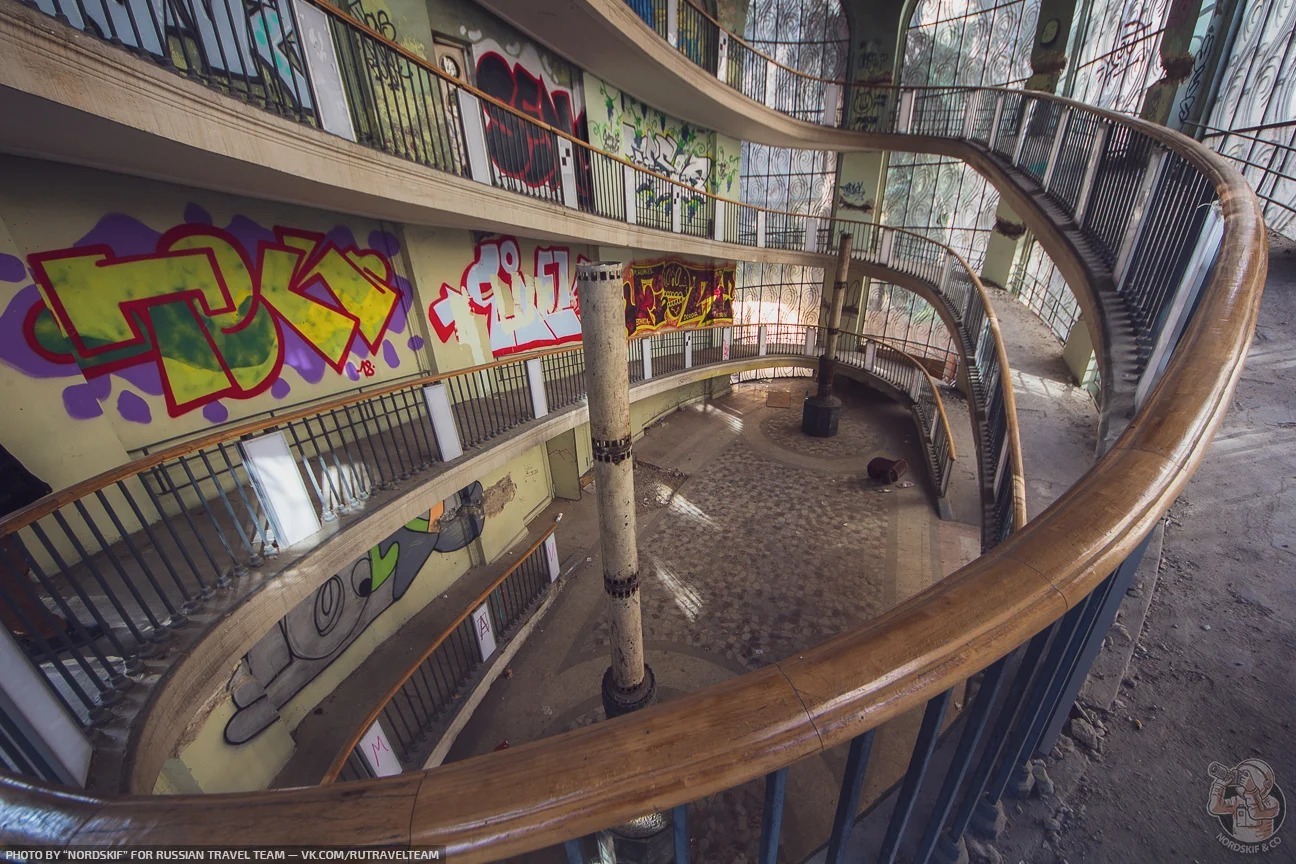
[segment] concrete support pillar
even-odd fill
[[[1031,54],[1032,75],[1026,83],[1025,89],[1054,93],[1068,64],[1067,49],[1069,39],[1079,0],[1042,0],[1038,15],[1036,32]],[[1075,44],[1084,44],[1079,39]]]
[[[825,337],[825,349],[820,358],[818,377],[818,391],[815,397],[806,400],[803,409],[802,432],[815,437],[832,437],[836,435],[841,411],[841,401],[832,395],[832,383],[835,370],[844,298],[847,289],[852,241],[850,234],[843,232],[840,238],[838,261]]]
[[[982,281],[1005,289],[1009,284],[1013,265],[1016,260],[1018,252],[1025,242],[1026,228],[1024,223],[1006,202],[1000,201],[996,214],[995,224],[989,239],[981,274]]]
[[[622,285],[622,263],[597,263],[578,266],[591,435],[604,576],[611,635],[611,663],[603,678],[601,696],[608,718],[622,715],[652,703],[655,698],[655,681],[651,668],[645,663],[640,605],[629,391],[625,321],[625,300]]]
[[[1191,51],[1191,44],[1202,7],[1202,0],[1171,0],[1159,50],[1163,76],[1151,85],[1145,94],[1140,116],[1149,121],[1179,129],[1179,124],[1172,115],[1183,86],[1193,71],[1195,59]]]

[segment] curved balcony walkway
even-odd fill
[[[980,552],[976,525],[938,520],[909,417],[903,406],[861,388],[853,388],[839,438],[825,442],[801,436],[798,408],[811,379],[736,385],[732,396],[672,413],[652,427],[635,449],[647,644],[664,701],[789,656],[828,634],[862,623],[958,569]],[[534,521],[533,535],[563,513],[557,532],[566,580],[552,607],[465,724],[445,761],[455,761],[568,730],[602,719],[595,683],[606,664],[607,646],[602,619],[599,554],[594,500],[587,494],[580,502],[556,501]],[[1022,399],[1028,487],[1044,499],[1031,505],[1040,510],[1091,466],[1098,417],[1088,396],[1070,384],[1057,341],[1030,311],[1005,294],[995,298]],[[405,665],[376,658],[357,671],[293,733],[299,748],[275,786],[314,784],[374,699],[393,683],[382,676]],[[839,748],[794,769],[785,843],[804,858],[826,837],[846,749]],[[758,783],[710,799],[693,818],[715,821],[710,851],[722,858],[745,847],[754,830],[734,813],[760,813]],[[898,776],[919,721],[916,712],[883,729],[865,797],[872,800]],[[981,511],[974,458],[959,461],[948,491],[956,517],[972,520]],[[909,460],[913,485],[882,494],[864,473],[868,458],[880,454]],[[420,615],[382,646],[383,657],[406,658],[424,648],[430,625]],[[948,390],[945,399],[959,453],[974,454],[965,402]],[[491,574],[470,574],[438,605],[441,618],[451,617]]]

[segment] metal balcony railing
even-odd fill
[[[651,813],[673,812],[676,837],[688,839],[688,803],[752,781],[764,783],[766,808],[758,846],[764,861],[776,856],[789,766],[842,744],[850,747],[826,860],[842,861],[877,728],[915,708],[924,714],[904,776],[887,806],[875,813],[877,859],[927,861],[936,845],[951,851],[979,807],[994,805],[1031,755],[1055,736],[1141,554],[1143,539],[1192,474],[1227,406],[1251,336],[1266,268],[1263,224],[1254,194],[1227,162],[1189,139],[1147,123],[1043,94],[991,89],[859,87],[843,83],[842,116],[848,130],[910,137],[916,148],[939,145],[998,165],[1021,193],[1048,196],[1062,215],[1042,242],[1059,250],[1072,230],[1102,265],[1146,350],[1135,416],[1091,471],[1049,509],[959,572],[872,622],[776,664],[629,716],[429,772],[318,789],[239,796],[173,797],[165,802],[93,798],[3,781],[9,839],[19,842],[223,842],[234,829],[245,843],[299,842],[302,820],[309,820],[313,842],[443,844],[461,861],[487,861],[562,842],[570,860],[585,860],[585,835]],[[563,133],[524,118],[534,152],[589,153],[590,174],[517,191],[589,213],[686,234],[682,201],[705,197],[710,238],[751,246],[782,246],[803,226],[806,252],[823,252],[819,220],[797,214],[771,220],[770,211],[716,198],[587,147]],[[1021,498],[1000,491],[1020,481],[1020,473],[1005,469],[1015,450],[1007,365],[988,304],[952,254],[938,255],[893,229],[834,222],[829,231],[852,230],[868,266],[933,285],[958,313],[961,352],[982,383],[982,462],[994,461],[992,504],[1000,526]],[[478,123],[506,139],[520,114],[431,70],[455,95],[445,113],[463,124],[468,177],[507,189],[513,175],[492,173],[475,152]],[[770,72],[721,59],[720,43],[742,41],[715,28],[716,77],[771,95]],[[977,683],[944,758],[933,760],[955,688],[971,678]],[[338,28],[358,32],[386,52],[425,65],[340,12],[323,10],[336,45]],[[194,64],[219,89],[279,110],[281,99]],[[369,143],[406,158],[423,152],[405,133]],[[733,333],[725,354],[768,348],[769,335]],[[347,108],[367,122],[392,116],[353,97]],[[78,499],[73,495],[35,517],[18,513],[0,528],[9,532]],[[297,107],[300,120],[329,129],[332,123]],[[683,56],[706,67],[712,54],[699,49]],[[704,23],[693,43],[710,44]],[[774,106],[793,117],[803,105]]]

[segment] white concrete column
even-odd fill
[[[349,107],[336,56],[327,13],[303,0],[292,0],[299,30],[299,38],[306,67],[307,79],[310,85],[321,127],[331,133],[355,142],[355,135]]]
[[[666,23],[667,33],[666,37],[669,44],[673,47],[678,48],[679,43],[678,4],[679,0],[667,0],[667,19]]]
[[[648,336],[640,340],[641,344],[641,355],[643,374],[643,379],[648,380],[652,378],[652,337]]]
[[[93,748],[76,720],[50,690],[50,684],[31,662],[22,648],[5,627],[0,629],[0,706],[13,727],[12,732],[21,737],[27,746],[36,752],[57,776],[46,779],[71,786],[85,787]],[[16,579],[29,579],[29,574],[7,574]],[[0,569],[9,569],[6,564],[0,563]]]
[[[817,251],[817,240],[821,221],[819,217],[809,217],[806,221],[804,248],[806,252],[813,253]]]
[[[870,340],[866,342],[865,353],[865,369],[873,373],[876,367],[877,344],[874,341]]]
[[[547,404],[547,396],[544,384],[542,362],[540,358],[529,358],[525,363],[534,415],[536,419],[546,416],[549,412]]]
[[[766,356],[767,350],[767,325],[761,324],[758,328],[758,356]]]
[[[630,164],[624,164],[623,169],[623,179],[626,219],[627,224],[637,225],[637,197],[636,193],[638,173]]]
[[[756,227],[757,234],[756,241],[756,246],[762,248],[766,246],[766,211],[762,210],[757,210]]]
[[[561,187],[563,204],[570,208],[579,209],[579,200],[577,188],[574,153],[574,144],[568,139],[556,136],[560,165]]]
[[[557,580],[560,573],[560,567],[555,534],[550,534],[544,542],[544,546],[547,566],[551,583]]]
[[[807,327],[804,345],[804,352],[806,356],[816,356],[817,352],[817,329],[813,327]]]
[[[283,431],[275,431],[239,442],[239,449],[257,497],[271,524],[275,538],[284,547],[291,546],[317,533],[321,526],[297,463],[288,446]],[[324,511],[330,510],[332,501],[321,496],[321,504]]]
[[[713,239],[723,242],[725,237],[726,207],[726,202],[721,199],[716,199],[714,210]]]
[[[423,388],[436,442],[443,461],[448,462],[462,455],[463,451],[450,403],[448,392],[443,384],[437,383]]]
[[[681,188],[672,184],[671,200],[672,202],[671,213],[672,225],[671,229],[673,233],[679,234],[682,230],[682,221],[683,197]]]
[[[456,88],[456,94],[466,147],[466,154],[471,178],[475,181],[492,186],[491,161],[486,142],[484,118],[480,101],[477,96],[461,88]]]
[[[688,369],[693,367],[693,332],[689,331],[684,333],[684,368]]]
[[[720,30],[718,36],[716,76],[723,82],[727,82],[727,77],[729,38],[727,32]]]
[[[722,332],[722,361],[729,361],[731,353],[732,327],[725,327]]]
[[[655,681],[650,667],[645,663],[640,602],[629,390],[622,263],[580,264],[578,271],[588,388],[588,404],[607,606],[610,624],[611,663],[603,678],[601,693],[603,704],[609,718],[649,705],[655,698]]]
[[[899,111],[897,119],[897,132],[901,134],[907,134],[911,131],[915,102],[915,91],[906,89],[901,92],[899,99]]]
[[[1001,121],[1005,98],[1004,93],[1000,93],[996,96],[991,128],[988,137],[988,149],[994,150],[998,141]]]

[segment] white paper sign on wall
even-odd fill
[[[366,761],[376,776],[391,776],[402,773],[401,766],[379,721],[375,721],[358,745]]]
[[[489,602],[482,604],[472,615],[472,622],[482,656],[483,661],[490,657],[496,649],[496,642],[490,615]]]

